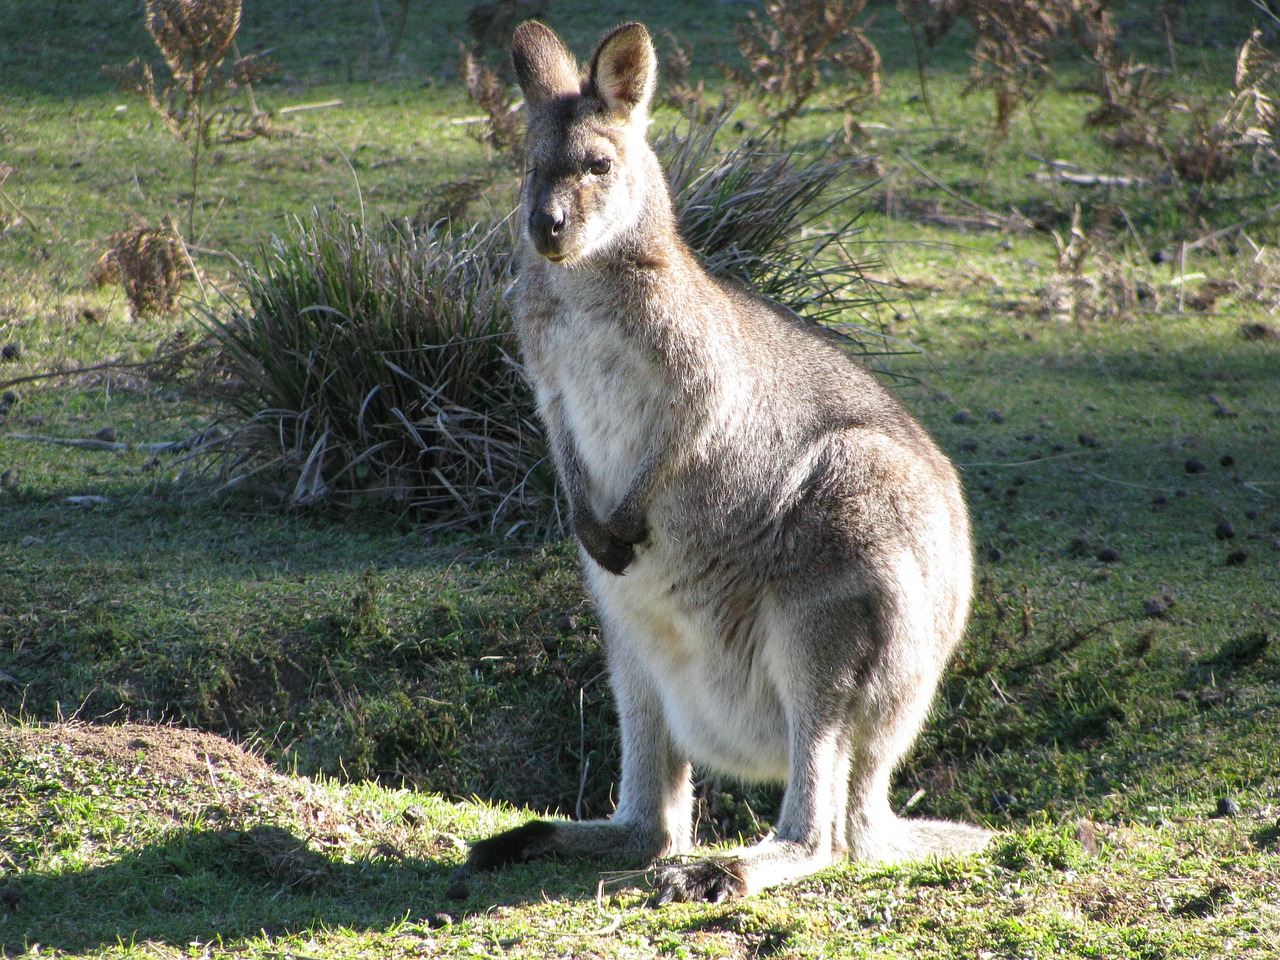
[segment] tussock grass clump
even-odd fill
[[[437,527],[500,521],[519,503],[522,517],[546,515],[552,488],[538,468],[544,448],[525,383],[514,360],[515,346],[501,295],[510,278],[506,231],[499,225],[460,233],[417,231],[407,224],[384,223],[373,228],[337,213],[317,213],[267,244],[241,274],[249,308],[211,326],[222,346],[227,398],[239,423],[213,446],[225,484],[264,474],[284,483],[281,493],[291,505],[311,504],[329,494],[368,491],[419,511]]]
[[[699,253],[711,274],[738,279],[815,323],[843,319],[882,300],[862,274],[871,257],[854,255],[849,247],[858,234],[853,225],[858,213],[840,215],[863,188],[841,189],[855,164],[847,158],[786,145],[779,127],[742,140],[725,151],[715,145],[730,119],[733,108],[723,104],[707,121],[691,119],[686,127],[673,129],[654,143],[674,195],[681,235]],[[862,353],[873,353],[874,337],[866,330],[854,336]]]
[[[504,527],[532,522],[543,529],[558,525],[551,470],[528,388],[521,375],[503,292],[512,278],[511,232],[505,220],[462,231],[403,223],[372,226],[341,214],[316,214],[265,245],[254,263],[242,271],[248,309],[211,325],[223,348],[223,371],[235,425],[202,454],[213,454],[224,485],[269,476],[289,504],[310,504],[328,495],[367,491],[404,505],[434,526]],[[814,322],[838,319],[876,299],[846,247],[851,220],[834,216],[849,195],[834,189],[848,165],[832,157],[808,158],[770,134],[721,151],[714,145],[730,114],[724,109],[708,120],[668,134],[657,144],[674,189],[682,231],[713,272],[750,284]],[[857,341],[858,348],[871,353],[871,338]]]

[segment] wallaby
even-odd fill
[[[625,24],[604,37],[583,75],[555,32],[528,21],[513,36],[513,64],[526,101],[527,151],[514,312],[518,335],[569,509],[587,583],[598,608],[623,741],[619,802],[611,819],[580,822],[536,820],[472,845],[467,867],[476,870],[550,854],[671,857],[693,846],[691,762],[748,781],[781,781],[786,787],[774,833],[752,847],[658,866],[655,901],[734,898],[810,874],[847,855],[870,863],[976,850],[990,833],[958,823],[902,820],[889,807],[890,774],[918,735],[950,653],[962,634],[971,592],[971,545],[966,507],[954,467],[912,417],[830,338],[743,286],[711,277],[678,235],[669,188],[645,133],[657,74],[654,47],[642,24]]]

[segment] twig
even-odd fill
[[[42,232],[36,224],[33,218],[0,186],[0,197],[13,207],[18,214],[31,228],[35,232],[37,236],[42,236]]]
[[[151,453],[185,452],[198,446],[207,439],[207,433],[201,432],[181,440],[149,443],[133,443],[95,439],[84,439],[49,437],[40,435],[10,433],[6,435],[6,439],[47,444],[94,451],[117,452],[133,451]]]
[[[114,369],[140,369],[161,364],[199,349],[203,349],[203,343],[196,343],[159,358],[143,361],[113,361],[70,370],[63,370],[27,375],[0,382],[0,389],[4,389],[24,383]]]
[[[328,108],[343,105],[343,100],[333,100],[329,101],[302,104],[281,108],[276,111],[277,115],[282,115],[295,112],[299,112],[317,109]]]
[[[1280,211],[1280,203],[1276,203],[1260,212],[1236,223],[1212,232],[1184,246],[1186,250],[1194,250],[1221,237],[1245,228],[1275,212]]]
[[[956,192],[942,183],[930,174],[910,157],[905,151],[898,149],[897,154],[922,176],[935,186],[958,201],[980,212],[990,219],[995,223],[1005,226],[1013,226],[1023,229],[1031,229],[1032,223],[1014,207],[1011,215],[1001,215]]]
[[[1088,186],[1100,186],[1124,188],[1147,185],[1151,181],[1140,177],[1092,173],[1068,161],[1049,159],[1028,151],[1024,154],[1030,159],[1034,160],[1050,168],[1048,172],[1037,172],[1034,178],[1038,181],[1064,180],[1077,185]]]

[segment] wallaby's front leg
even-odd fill
[[[575,535],[588,555],[605,570],[620,576],[635,558],[635,547],[649,537],[646,508],[650,478],[655,471],[646,465],[657,457],[645,457],[625,496],[603,522],[597,517],[590,501],[586,476],[574,443],[565,425],[559,397],[544,404],[544,419],[548,425],[553,451],[569,503],[571,522]]]
[[[692,784],[690,763],[672,741],[659,696],[628,646],[615,644],[609,650],[611,678],[619,713],[622,744],[622,773],[617,810],[610,819],[578,822],[535,820],[473,844],[466,865],[473,870],[485,870],[555,854],[614,857],[627,856],[646,860],[685,852],[692,844]]]

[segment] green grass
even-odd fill
[[[21,358],[0,364],[0,389],[20,394],[0,420],[0,707],[10,719],[0,731],[0,953],[116,957],[562,956],[599,957],[1272,957],[1280,948],[1277,834],[1280,701],[1280,342],[1241,336],[1242,323],[1277,324],[1276,219],[1264,219],[1178,262],[1151,262],[1168,245],[1231,225],[1274,202],[1273,171],[1193,191],[1173,183],[1113,192],[1035,180],[1037,153],[1099,172],[1154,176],[1159,164],[1104,149],[1078,126],[1091,102],[1063,72],[1002,145],[989,142],[989,101],[958,96],[967,67],[962,36],[949,37],[930,67],[936,124],[919,101],[910,41],[885,2],[873,33],[889,68],[884,98],[864,119],[886,180],[835,216],[870,200],[861,237],[883,241],[876,276],[899,290],[870,316],[919,352],[876,359],[961,468],[975,518],[980,582],[972,625],[925,734],[894,790],[916,813],[967,817],[1002,831],[983,856],[879,871],[850,865],[739,904],[646,910],[643,878],[602,873],[634,864],[541,863],[456,885],[466,841],[544,810],[600,815],[610,809],[617,751],[595,620],[577,579],[571,543],[435,534],[367,503],[287,512],[247,492],[215,500],[190,490],[181,458],[137,448],[102,452],[14,438],[18,434],[81,440],[107,430],[130,444],[189,438],[218,415],[187,378],[127,366],[12,383],[58,370],[153,358],[167,338],[197,329],[191,317],[129,321],[121,294],[85,282],[103,240],[136,213],[153,221],[184,209],[187,157],[141,106],[111,91],[96,65],[152,55],[133,3],[17,3],[0,10],[0,69],[0,160],[16,169],[1,186],[31,221],[0,199],[0,343],[18,345]],[[241,50],[274,48],[285,69],[257,95],[272,109],[341,99],[340,105],[280,116],[298,136],[228,147],[207,167],[198,246],[246,258],[291,216],[331,207],[346,215],[414,217],[446,180],[485,173],[505,197],[511,174],[452,119],[475,115],[448,70],[463,16],[416,4],[396,57],[385,59],[366,7],[308,4],[246,10]],[[1119,270],[1142,295],[1118,316],[1063,318],[1048,293],[1060,280],[1050,228],[1065,236],[1075,203],[1109,235],[1084,264],[1085,281]],[[710,85],[744,6],[709,2],[626,11],[689,42]],[[699,787],[706,839],[727,842],[769,820],[777,794],[708,781]],[[285,777],[214,739],[106,750],[97,726],[131,718],[175,723],[244,742]],[[1211,97],[1229,81],[1230,50],[1179,45],[1186,96]],[[623,12],[566,2],[555,16],[579,51]],[[1192,35],[1243,38],[1246,18],[1235,6],[1208,3],[1187,14]],[[999,215],[1014,206],[1040,226],[1017,234],[979,227],[977,210],[936,187],[903,154],[948,189]],[[840,116],[820,103],[793,122],[790,135],[810,150],[839,130]],[[196,251],[206,285],[233,292],[229,257]],[[749,132],[761,123],[747,104],[738,113]]]

